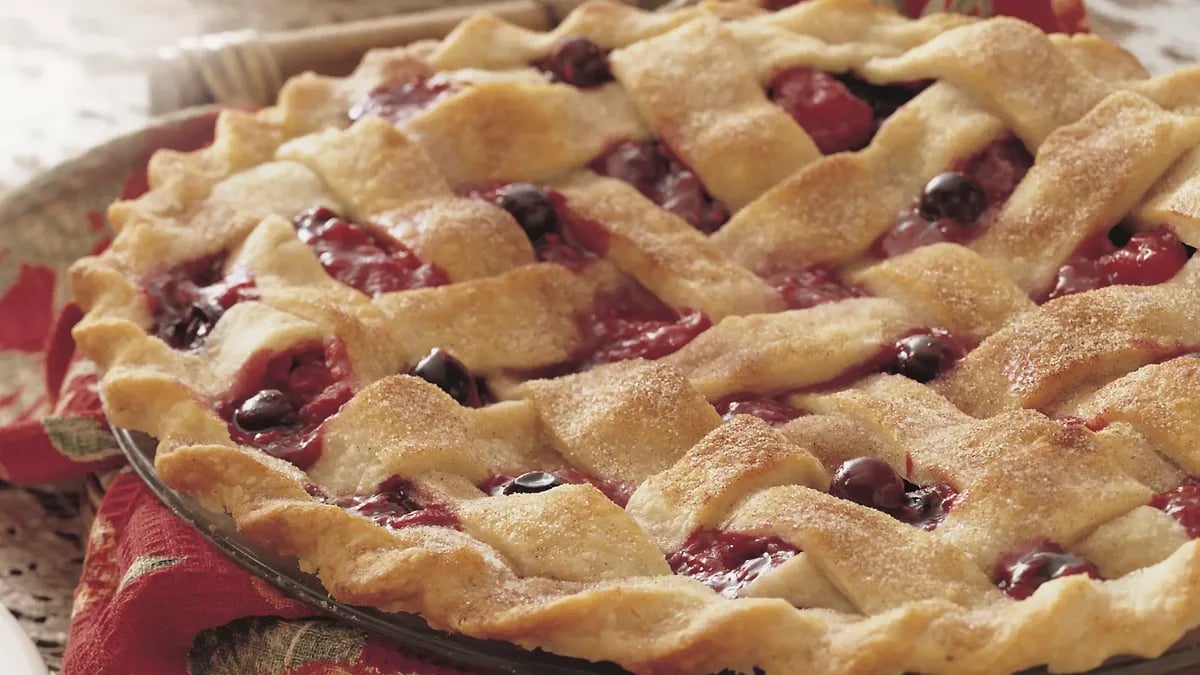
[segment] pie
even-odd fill
[[[774,12],[726,1],[659,14],[592,0],[548,32],[531,32],[481,13],[441,40],[372,52],[349,78],[294,77],[271,109],[223,112],[210,148],[154,155],[147,195],[112,205],[113,246],[73,267],[73,296],[87,313],[73,335],[100,370],[109,418],[158,438],[157,471],[169,486],[232,518],[255,544],[298,559],[339,601],[420,615],[434,627],[654,673],[1006,673],[1044,664],[1056,671],[1085,671],[1116,655],[1158,656],[1200,621],[1200,332],[1200,127],[1200,68],[1152,78],[1130,54],[1094,36],[1048,35],[1017,19],[934,15],[912,20],[868,0],[813,0]]]

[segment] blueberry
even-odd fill
[[[428,355],[422,358],[409,373],[437,386],[461,404],[465,406],[477,405],[479,401],[478,391],[474,379],[464,364],[443,349],[434,348]]]
[[[259,392],[242,403],[234,414],[234,423],[243,430],[249,432],[258,432],[288,424],[296,411],[288,398],[281,390],[267,389]]]
[[[832,479],[830,490],[831,495],[888,513],[900,509],[905,503],[906,499],[904,482],[894,469],[884,461],[873,457],[860,457],[843,462],[835,472]]]
[[[523,493],[528,494],[544,492],[564,484],[563,480],[551,473],[540,471],[533,471],[522,474],[514,479],[503,488],[503,493],[507,495]]]
[[[946,172],[936,176],[928,182],[921,197],[919,205],[920,214],[927,219],[933,221],[944,218],[950,219],[964,225],[972,224],[983,212],[986,207],[986,195],[982,188],[974,181],[960,173],[954,172]]]
[[[508,212],[520,225],[530,240],[535,242],[550,233],[557,231],[559,227],[556,211],[549,197],[544,189],[529,183],[513,183],[503,188],[496,200],[496,204]]]
[[[592,41],[579,37],[566,38],[559,43],[547,61],[548,69],[557,80],[579,87],[591,87],[610,81],[612,77],[605,52]]]
[[[925,383],[932,381],[946,368],[955,361],[955,352],[942,337],[935,335],[921,334],[904,338],[897,343],[895,360],[892,365],[891,372],[905,376],[918,382]]]

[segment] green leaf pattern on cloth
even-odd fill
[[[47,435],[57,450],[72,459],[79,461],[92,461],[119,453],[119,447],[107,427],[97,420],[84,417],[45,417],[42,421]]]
[[[359,658],[367,638],[360,632],[325,619],[288,621],[273,617],[249,617],[200,632],[193,642],[188,658],[188,673],[212,675],[284,675],[308,663],[323,662],[334,664],[347,664]]]
[[[125,587],[147,573],[172,566],[186,559],[179,557],[157,556],[143,556],[136,559],[128,568],[118,584],[116,593],[120,593]]]

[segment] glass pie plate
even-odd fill
[[[628,672],[611,663],[598,664],[537,651],[527,651],[509,643],[479,640],[434,630],[416,615],[387,613],[375,609],[344,604],[330,597],[317,577],[300,570],[295,560],[277,555],[257,547],[237,532],[230,517],[209,512],[193,500],[167,487],[159,478],[153,465],[157,444],[153,438],[139,432],[113,427],[119,445],[135,471],[159,499],[175,514],[198,529],[203,536],[242,567],[271,584],[287,595],[319,609],[334,617],[368,632],[444,662],[480,673],[518,673],[522,675],[614,675]],[[1091,672],[1095,675],[1180,675],[1200,673],[1200,633],[1193,631],[1170,652],[1154,660],[1116,660]],[[1046,669],[1033,669],[1020,675],[1045,675]]]

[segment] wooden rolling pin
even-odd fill
[[[419,40],[443,38],[462,20],[477,12],[486,11],[518,25],[539,30],[549,29],[584,0],[503,0],[488,4],[447,7],[377,19],[313,27],[294,31],[260,34],[251,30],[207,35],[186,40],[174,47],[161,50],[149,71],[150,105],[152,113],[160,114],[192,106],[213,103],[258,107],[271,104],[283,82],[292,76],[309,70],[330,75],[348,74],[365,52],[373,48],[402,45]]]

